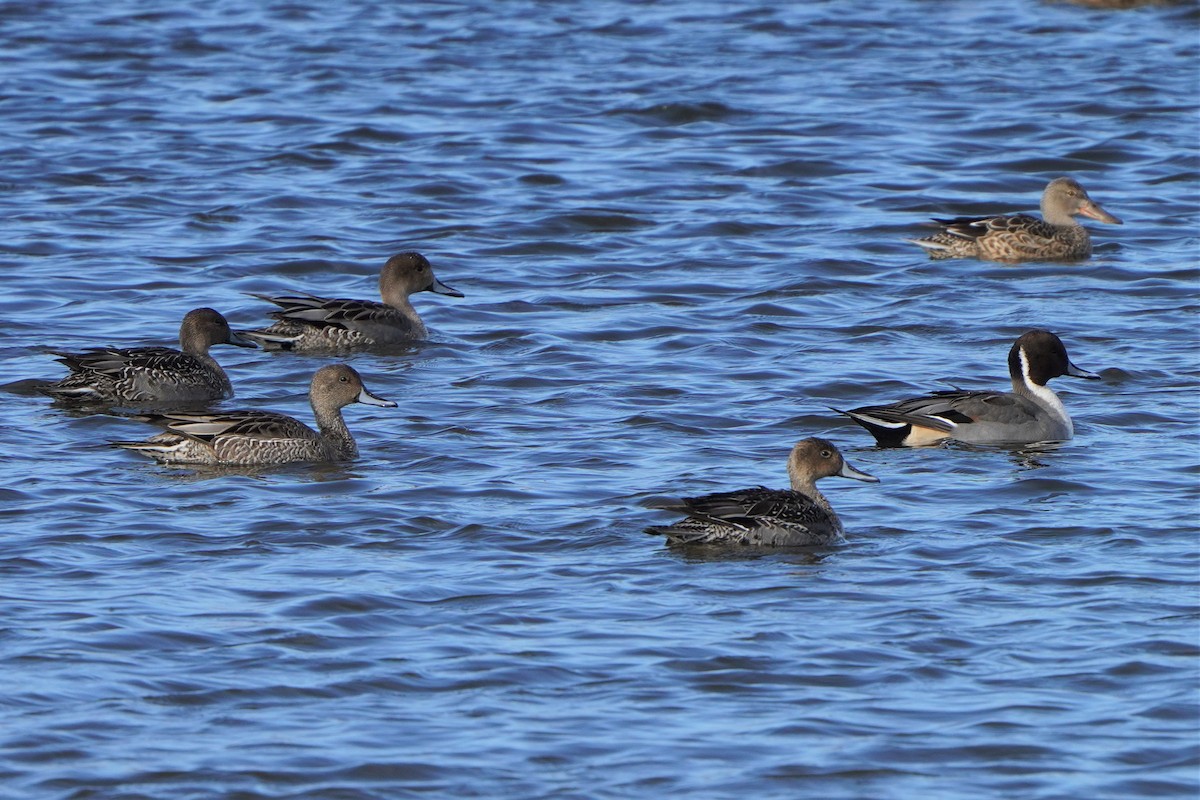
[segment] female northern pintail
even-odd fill
[[[254,348],[256,344],[231,330],[226,319],[212,308],[200,308],[188,312],[183,319],[180,330],[180,350],[160,347],[147,347],[127,349],[98,348],[76,353],[56,353],[58,361],[70,368],[70,374],[55,384],[45,387],[44,391],[56,399],[106,403],[142,403],[149,404],[203,402],[233,397],[233,390],[227,375],[208,352],[210,345],[223,344]]]
[[[364,387],[360,375],[347,364],[324,366],[314,374],[310,389],[310,399],[319,433],[292,417],[274,412],[251,410],[209,413],[172,413],[147,415],[143,419],[166,427],[166,431],[145,441],[113,443],[117,446],[144,453],[162,463],[181,464],[265,465],[301,461],[335,461],[355,458],[357,447],[342,417],[341,408],[355,402],[384,407],[395,407],[397,403],[374,396]]]
[[[438,280],[428,260],[418,252],[402,252],[390,258],[382,269],[379,283],[382,303],[364,300],[332,299],[309,295],[269,296],[258,294],[252,295],[282,307],[270,315],[278,321],[265,329],[242,332],[263,344],[264,348],[305,351],[394,344],[425,338],[428,331],[409,300],[410,294],[425,291],[461,298],[463,294]]]
[[[882,446],[916,446],[934,444],[948,438],[976,444],[1022,444],[1069,439],[1074,435],[1072,422],[1060,399],[1046,384],[1053,378],[1063,376],[1098,379],[1099,375],[1078,368],[1069,360],[1066,349],[1059,337],[1045,330],[1032,330],[1019,337],[1010,349],[1008,360],[1013,392],[948,390],[887,405],[869,406],[839,412],[848,416],[872,433]]]
[[[1083,215],[1104,223],[1120,225],[1122,221],[1106,211],[1090,198],[1082,186],[1072,178],[1060,177],[1050,182],[1044,191],[1041,202],[1042,220],[1024,213],[1010,216],[934,218],[945,230],[931,237],[909,240],[924,248],[932,259],[967,257],[1003,262],[1086,259],[1092,253],[1089,232],[1075,220],[1075,215]]]
[[[669,544],[729,544],[777,547],[823,545],[840,540],[843,533],[842,522],[814,483],[822,477],[839,476],[869,482],[878,482],[877,478],[852,468],[832,443],[819,437],[800,440],[793,448],[788,461],[791,490],[781,490],[759,487],[685,499],[658,507],[689,515],[672,525],[648,527],[645,532],[654,535],[665,535]]]

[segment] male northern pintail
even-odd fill
[[[909,240],[924,248],[932,259],[970,257],[1002,262],[1008,262],[1086,259],[1092,253],[1089,232],[1075,220],[1075,215],[1083,215],[1101,222],[1119,225],[1122,221],[1106,211],[1092,199],[1078,182],[1068,177],[1059,177],[1050,182],[1044,191],[1041,202],[1042,220],[1024,213],[1010,216],[939,218],[933,220],[944,227],[944,231],[931,237]]]
[[[282,307],[269,315],[279,321],[264,329],[242,333],[263,343],[264,349],[321,350],[401,343],[426,338],[427,329],[409,300],[410,295],[423,291],[461,298],[463,294],[438,280],[429,261],[419,252],[402,252],[390,258],[382,269],[379,283],[382,303],[376,301],[325,298],[309,295],[268,296],[259,294],[252,295]]]
[[[848,416],[872,433],[882,446],[916,446],[934,444],[946,438],[977,444],[1022,444],[1070,439],[1073,435],[1073,424],[1060,399],[1046,384],[1059,375],[1099,380],[1099,375],[1078,368],[1069,360],[1066,349],[1059,337],[1045,330],[1032,330],[1019,337],[1010,349],[1008,362],[1013,392],[947,390],[887,405],[869,406],[839,412]]]
[[[254,348],[256,344],[231,330],[224,316],[210,308],[200,308],[188,312],[183,319],[179,335],[181,351],[162,347],[146,347],[126,349],[98,348],[76,353],[56,353],[58,361],[69,367],[70,374],[54,384],[44,387],[44,391],[57,399],[89,402],[149,404],[203,402],[233,397],[233,390],[227,375],[208,352],[210,345],[223,344]]]
[[[309,394],[319,433],[292,417],[268,411],[248,410],[208,413],[171,413],[147,415],[143,419],[163,426],[168,430],[145,441],[113,443],[118,446],[144,453],[162,463],[177,464],[265,465],[301,461],[336,461],[355,458],[357,447],[342,417],[341,408],[355,402],[384,407],[395,407],[397,403],[375,396],[366,389],[357,371],[345,364],[323,366],[313,375]]]
[[[648,527],[645,532],[654,535],[665,535],[669,544],[730,544],[775,547],[824,545],[840,540],[843,533],[842,523],[827,500],[816,487],[815,480],[832,475],[870,482],[878,482],[877,478],[857,470],[847,463],[835,445],[823,438],[807,438],[793,446],[788,462],[791,490],[781,490],[758,487],[691,498],[659,506],[664,509],[686,514],[686,518],[670,525]]]

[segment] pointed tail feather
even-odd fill
[[[651,526],[644,529],[646,534],[658,536],[665,536],[668,544],[683,544],[681,545],[704,543],[712,540],[711,533],[702,529],[675,525],[666,525],[662,526]]]
[[[919,239],[909,238],[904,240],[914,244],[928,251],[945,251],[950,248],[945,244],[931,239],[925,238]]]
[[[56,383],[37,387],[37,390],[53,398],[60,400],[101,400],[101,395],[94,387],[87,385],[66,386]]]
[[[299,337],[274,334],[261,330],[250,331],[246,330],[236,331],[241,336],[258,343],[265,350],[291,350]]]
[[[141,453],[161,462],[169,461],[171,457],[187,440],[181,437],[177,438],[172,437],[170,441],[162,440],[116,441],[110,442],[110,446]]]
[[[911,423],[900,420],[888,420],[870,413],[876,409],[862,408],[848,411],[830,407],[833,411],[848,417],[872,434],[880,446],[895,447],[903,446],[912,430]]]

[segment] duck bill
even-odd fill
[[[225,341],[226,344],[242,347],[253,348],[258,348],[258,343],[244,335],[240,332],[231,330],[229,336]]]
[[[1081,369],[1069,361],[1068,362],[1066,375],[1074,377],[1095,380],[1102,380],[1101,375]]]
[[[1101,206],[1093,201],[1088,200],[1081,207],[1079,213],[1087,217],[1103,223],[1110,224],[1119,225],[1123,224],[1122,220],[1104,210]]]
[[[460,298],[464,297],[463,293],[445,284],[434,276],[432,285],[427,290],[443,295]]]
[[[837,474],[842,477],[848,478],[865,482],[879,482],[879,478],[858,470],[853,467],[847,462],[843,461],[842,467]]]
[[[367,389],[363,388],[356,399],[360,403],[382,407],[396,407],[397,403],[377,396],[369,392]]]

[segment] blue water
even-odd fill
[[[87,3],[0,4],[0,196],[4,391],[0,393],[0,798],[33,798],[963,798],[1194,797],[1200,789],[1199,434],[1200,11],[1193,2],[1111,11],[1050,2],[549,2]],[[208,304],[245,329],[265,323],[267,307],[246,293],[294,291],[372,299],[381,263],[400,249],[419,249],[465,298],[415,297],[433,339],[397,351],[349,356],[372,390],[400,407],[346,409],[362,455],[351,464],[218,473],[164,468],[106,445],[154,432],[135,420],[56,407],[33,387],[63,374],[49,351],[104,344],[172,344],[185,311]],[[828,411],[945,387],[1004,388],[1009,345],[1032,326],[1058,331],[1075,362],[1104,380],[1054,382],[1077,427],[1073,441],[1039,448],[877,449],[865,431]],[[760,484],[782,486],[793,441],[823,434],[882,483],[824,482],[849,531],[840,547],[776,553],[677,551],[641,531],[666,519],[652,499]],[[1096,252],[1085,264],[1002,265],[962,260],[932,262],[904,239],[928,233],[927,217],[1034,210],[1046,181],[1073,174],[1124,226],[1090,225]],[[239,395],[228,406],[270,408],[310,420],[305,391],[323,357],[215,348]]]

